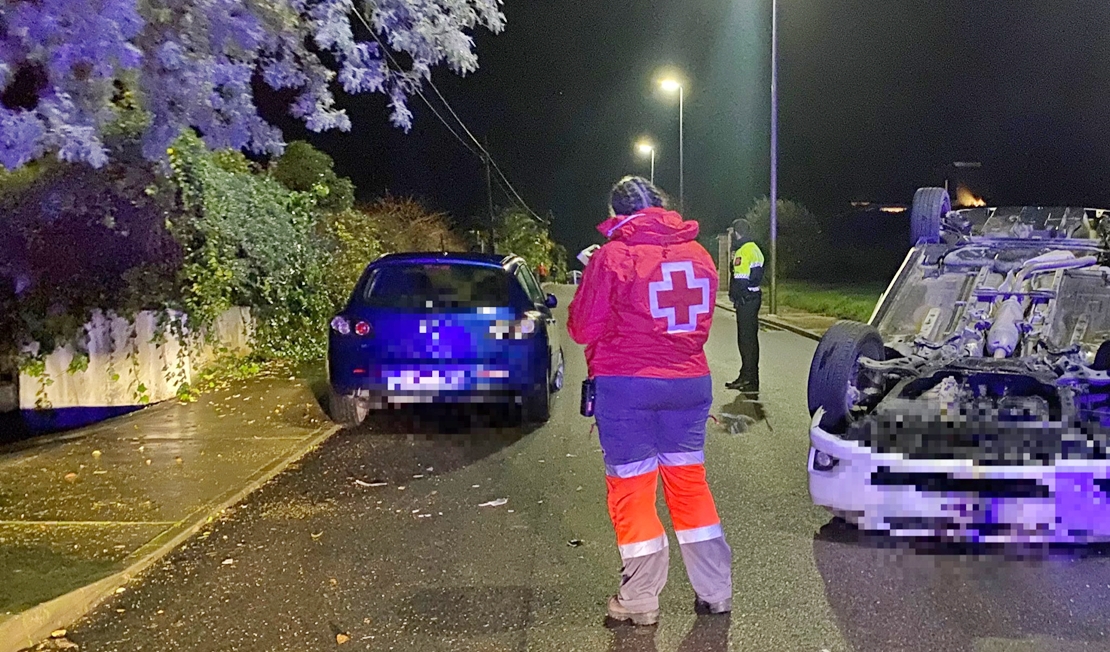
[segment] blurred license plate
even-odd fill
[[[439,370],[431,371],[408,370],[392,374],[388,378],[388,389],[396,391],[449,390],[461,387],[466,378],[466,373],[462,371],[443,371]]]

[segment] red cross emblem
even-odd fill
[[[649,293],[652,316],[658,319],[666,319],[668,324],[667,333],[684,333],[696,331],[697,319],[699,315],[710,313],[710,283],[709,279],[695,277],[692,261],[662,263],[663,280],[649,284]]]

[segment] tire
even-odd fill
[[[364,422],[369,412],[369,405],[365,400],[353,395],[338,393],[332,390],[329,401],[331,416],[332,420],[346,428],[356,428]]]
[[[551,400],[552,394],[550,386],[545,382],[542,387],[537,389],[532,392],[524,395],[522,403],[522,419],[525,424],[542,424],[547,422],[551,416]]]
[[[943,188],[931,188],[927,187],[918,189],[915,193],[911,209],[910,219],[911,223],[911,246],[926,243],[939,243],[941,238],[941,224],[944,217],[951,209],[951,202],[948,192]]]
[[[1106,341],[1101,344],[1092,363],[1091,368],[1097,371],[1110,371],[1110,341]]]
[[[830,432],[840,432],[845,428],[850,418],[849,389],[854,387],[858,377],[858,358],[863,357],[879,360],[884,359],[885,349],[883,341],[877,330],[870,325],[848,321],[839,321],[830,328],[820,341],[811,364],[808,381],[808,406],[812,417],[821,408],[825,409],[820,421],[820,427]]]
[[[560,349],[558,356],[558,362],[555,375],[551,382],[551,389],[553,393],[558,392],[564,387],[565,381],[565,358],[562,350]]]

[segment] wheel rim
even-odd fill
[[[860,370],[861,366],[858,357],[850,372],[844,398],[844,414],[846,419],[850,421],[852,416],[852,410],[859,402],[863,393],[860,387]]]
[[[565,364],[561,357],[557,368],[553,385],[554,389],[561,390],[564,384]]]

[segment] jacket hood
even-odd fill
[[[695,221],[685,221],[678,212],[652,207],[628,216],[613,216],[597,226],[599,232],[610,240],[619,240],[628,244],[644,244],[671,245],[696,240],[700,230],[699,224]]]
[[[754,238],[750,234],[738,235],[734,234],[731,238],[732,243],[734,248],[738,247],[751,242],[754,242]]]

